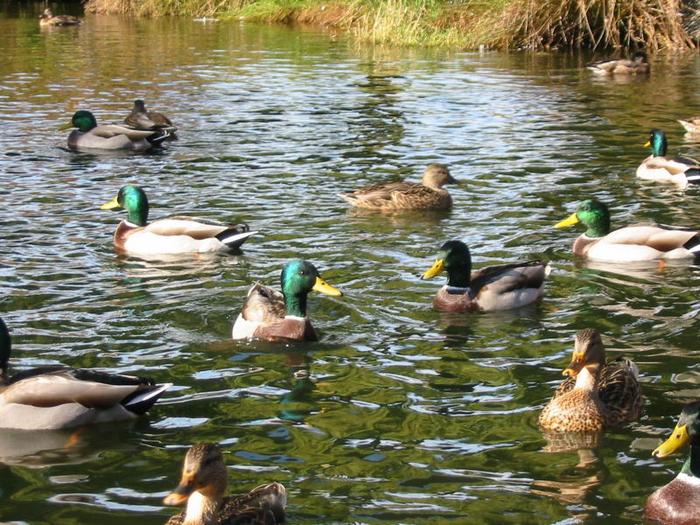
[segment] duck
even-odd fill
[[[434,163],[427,166],[424,172],[421,183],[415,183],[402,181],[398,182],[382,183],[348,192],[337,194],[343,199],[354,207],[366,209],[387,211],[396,210],[449,210],[452,205],[452,198],[447,190],[442,189],[442,185],[459,183],[451,174],[446,165]]]
[[[114,245],[118,251],[138,255],[172,255],[194,253],[211,253],[237,250],[249,237],[257,233],[244,224],[234,225],[226,225],[194,219],[190,217],[178,216],[148,222],[149,204],[145,191],[139,186],[128,184],[120,188],[115,198],[100,207],[104,210],[115,210],[126,209],[128,218],[120,222],[114,234]]]
[[[642,410],[643,400],[639,383],[639,373],[636,364],[629,359],[621,358],[611,362],[606,362],[606,355],[600,332],[594,329],[585,329],[577,332],[575,338],[575,346],[571,362],[562,374],[567,376],[539,416],[539,426],[547,432],[599,432],[609,427],[616,426],[639,419]]]
[[[54,15],[50,8],[46,8],[39,17],[40,26],[74,26],[79,25],[83,22],[77,17],[68,15]]]
[[[172,123],[170,119],[161,113],[157,112],[147,111],[143,100],[137,98],[134,103],[131,113],[124,119],[124,123],[131,128],[139,130],[153,131],[154,130],[165,130],[170,133],[166,140],[176,140],[177,138],[174,132],[178,129]]]
[[[253,284],[247,294],[247,298],[233,326],[231,337],[235,340],[255,338],[274,342],[295,340],[300,341],[317,341],[318,337],[307,315],[307,296],[312,290],[331,296],[343,296],[342,292],[329,284],[323,279],[315,266],[309,261],[297,259],[287,262],[281,271],[281,292],[258,283]]]
[[[95,117],[90,111],[80,110],[73,115],[70,123],[63,125],[60,129],[76,128],[69,135],[67,141],[68,147],[73,150],[121,150],[144,151],[160,146],[170,133],[166,130],[138,130],[119,125],[98,125]]]
[[[672,260],[687,259],[700,257],[700,232],[692,230],[669,229],[652,224],[632,225],[610,232],[610,216],[607,205],[595,199],[589,199],[580,203],[576,211],[565,219],[556,224],[554,228],[564,228],[580,223],[588,229],[574,241],[573,254],[595,261],[611,263],[624,263],[650,261],[665,259]]]
[[[486,267],[472,273],[472,263],[470,251],[467,245],[459,240],[451,240],[444,243],[434,264],[422,275],[420,279],[431,279],[446,270],[448,277],[447,283],[439,289],[433,301],[434,308],[441,311],[456,312],[464,312],[479,311],[483,312],[512,309],[527,305],[540,299],[543,295],[545,279],[552,270],[548,262],[530,261]]]
[[[650,65],[647,60],[647,55],[641,51],[636,51],[630,59],[623,59],[599,61],[587,65],[588,69],[599,75],[642,75],[649,74],[650,70]]]
[[[185,510],[169,519],[165,525],[277,525],[285,522],[285,509],[287,501],[287,491],[281,483],[275,482],[258,486],[246,494],[237,496],[225,496],[227,485],[227,471],[220,448],[212,443],[199,443],[192,446],[187,452],[184,460],[180,482],[173,492],[164,498],[163,504],[171,506],[187,503]]]
[[[700,184],[700,165],[695,161],[691,159],[680,157],[674,159],[666,158],[667,146],[667,139],[665,133],[659,129],[651,129],[649,139],[644,146],[651,147],[652,154],[641,162],[636,171],[636,178],[661,182],[670,182],[684,188],[691,184]]]
[[[0,428],[24,430],[48,430],[69,429],[84,425],[133,419],[146,413],[172,384],[155,384],[152,379],[104,372],[90,369],[47,366],[21,371],[9,376],[8,365],[11,354],[11,337],[5,321],[0,317]]]
[[[677,120],[686,131],[686,132],[691,134],[700,133],[700,116],[694,116],[696,117],[691,117],[686,120],[680,120],[682,119]]]
[[[663,458],[679,450],[687,444],[690,444],[690,453],[678,475],[671,481],[651,494],[647,500],[644,513],[647,520],[668,525],[697,525],[700,521],[700,461],[700,402],[687,403],[683,408],[677,424],[669,438],[652,452],[653,457]]]

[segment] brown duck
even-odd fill
[[[39,17],[40,26],[72,26],[79,25],[83,22],[77,17],[68,15],[53,15],[53,14],[50,8],[46,8]]]
[[[382,183],[338,195],[354,207],[376,210],[448,210],[452,205],[452,199],[447,190],[441,189],[443,185],[458,182],[451,175],[447,167],[442,164],[429,164],[423,173],[422,183],[400,182]]]
[[[246,494],[238,496],[225,496],[227,485],[227,472],[220,449],[216,445],[201,443],[192,446],[186,454],[180,483],[174,491],[163,500],[165,505],[179,505],[187,502],[186,509],[168,520],[166,525],[277,525],[285,522],[286,490],[282,484],[275,482],[257,487]]]
[[[124,119],[125,124],[134,129],[148,131],[152,131],[159,130],[168,132],[167,140],[176,140],[177,138],[174,132],[177,130],[168,117],[159,112],[147,111],[143,100],[137,98],[134,103],[131,113]]]
[[[638,371],[636,366],[631,360],[620,358],[610,363],[606,363],[605,349],[599,331],[592,329],[583,329],[576,334],[575,347],[570,365],[562,373],[568,377],[560,386],[553,397],[540,414],[539,424],[545,431],[562,432],[600,432],[606,427],[618,425],[638,419],[641,413],[643,399],[638,379]]]

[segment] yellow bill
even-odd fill
[[[64,124],[59,127],[59,130],[66,130],[74,127],[73,123],[71,122],[67,122],[69,123]]]
[[[444,263],[444,259],[437,259],[430,269],[427,270],[421,277],[421,279],[427,279],[432,278],[440,274],[445,268]]]
[[[562,228],[574,225],[580,222],[576,213],[574,213],[570,215],[570,216],[554,225],[554,228]]]
[[[650,141],[648,139],[647,141],[644,145],[644,147],[650,147],[651,145]]]
[[[326,281],[319,276],[317,276],[312,290],[331,296],[341,296],[343,295],[341,291],[327,283]]]
[[[185,477],[184,475],[179,484],[174,491],[164,498],[163,503],[166,505],[180,505],[184,503],[195,490],[195,485],[193,477]]]
[[[100,209],[105,210],[121,209],[121,205],[118,202],[117,197],[114,197],[112,200],[100,206]]]
[[[573,354],[571,363],[569,365],[561,374],[565,376],[576,377],[583,367],[585,363],[584,362],[584,352],[575,351]]]
[[[675,452],[691,440],[688,432],[687,425],[676,425],[670,437],[652,452],[652,455],[659,458],[663,458]]]

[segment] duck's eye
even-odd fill
[[[304,270],[300,270],[299,274],[302,275],[306,275],[306,271]]]

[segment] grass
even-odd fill
[[[87,11],[128,14],[138,16],[201,16],[240,17],[261,22],[322,24],[348,31],[361,41],[412,46],[437,46],[473,49],[481,46],[504,49],[602,48],[644,48],[651,51],[695,48],[695,43],[685,32],[680,15],[682,0],[328,0],[87,0]]]

